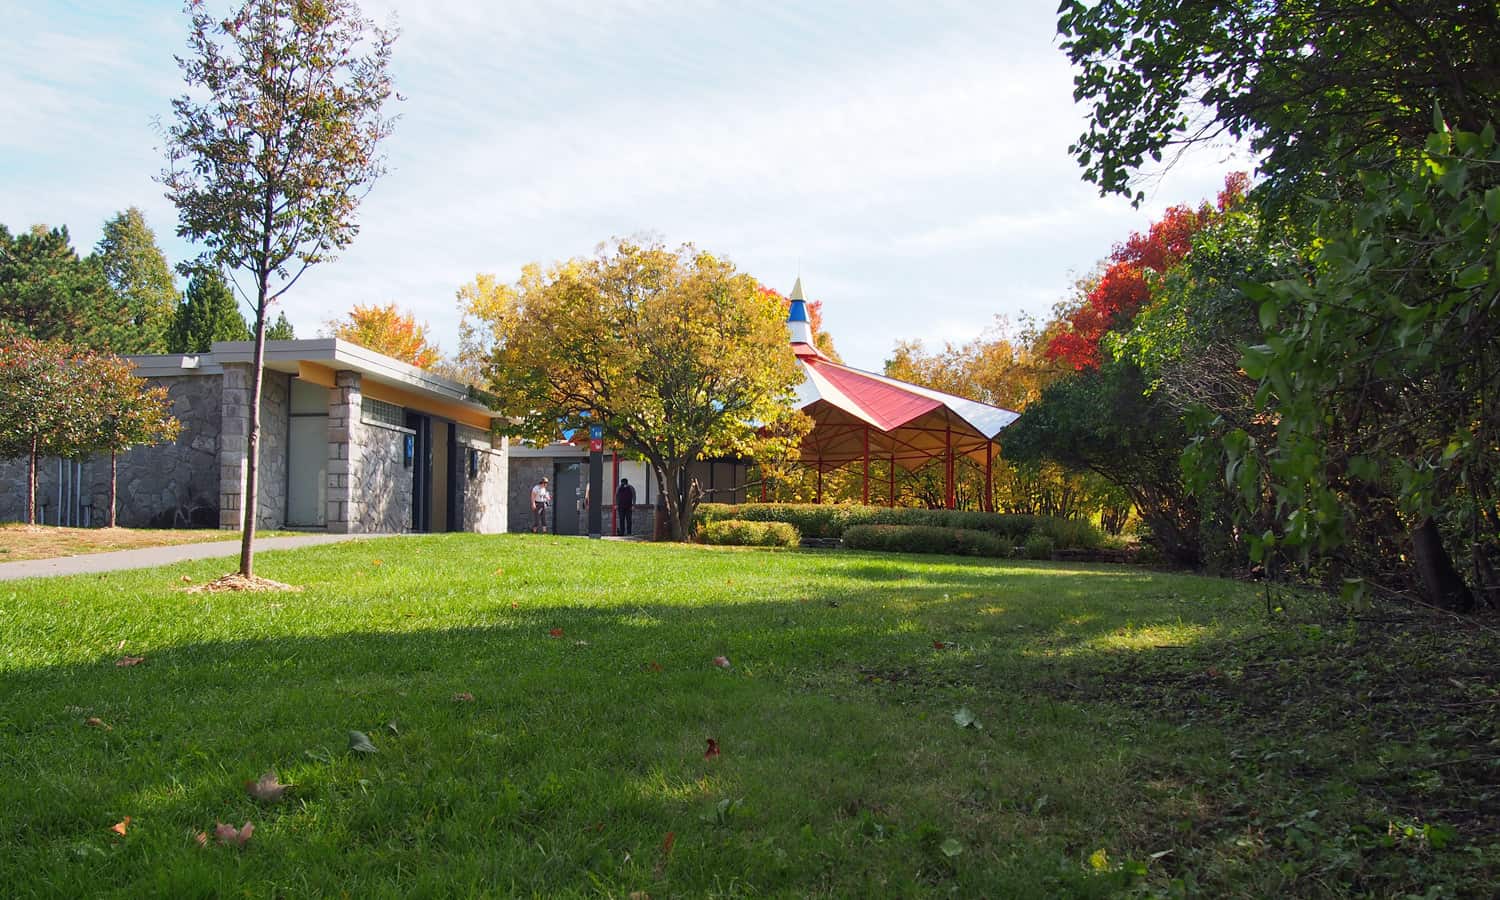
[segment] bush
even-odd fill
[[[1008,515],[960,510],[879,507],[854,505],[754,504],[700,504],[695,515],[700,524],[729,519],[784,522],[794,525],[803,536],[819,538],[844,538],[848,529],[861,526],[912,526],[979,531],[998,536],[1014,548],[1036,533],[1052,538],[1055,547],[1066,549],[1096,549],[1104,545],[1104,536],[1097,527],[1086,521],[1026,515]]]
[[[1026,558],[1036,560],[1046,560],[1051,559],[1056,546],[1055,540],[1045,534],[1035,533],[1028,537],[1024,545],[1024,553]]]
[[[792,547],[800,544],[800,534],[794,526],[780,522],[762,522],[728,519],[711,521],[699,529],[699,536],[706,544],[728,546]]]
[[[994,557],[1010,556],[1010,544],[1008,540],[983,530],[914,525],[854,525],[845,531],[842,537],[846,548],[890,552],[931,553]]]

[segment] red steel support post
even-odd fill
[[[866,424],[863,431],[864,447],[863,494],[863,504],[869,505],[869,487],[870,465],[869,442],[869,425]]]

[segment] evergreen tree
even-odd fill
[[[267,328],[265,336],[266,340],[296,340],[294,329],[283,310],[272,325]]]
[[[105,279],[102,267],[96,258],[81,259],[72,247],[66,227],[51,229],[41,224],[14,236],[0,224],[0,321],[21,335],[45,341],[60,340],[81,347],[116,350],[127,336],[121,324],[126,321],[125,310]]]
[[[179,296],[169,266],[140,210],[132,206],[106,222],[95,252],[109,285],[124,302],[129,328],[115,349],[124,352],[149,353],[167,350],[167,333],[172,324]]]
[[[222,273],[215,269],[199,268],[191,277],[183,301],[177,306],[173,322],[167,337],[167,350],[174,353],[197,353],[208,352],[215,341],[238,341],[251,339],[250,331],[229,285]]]

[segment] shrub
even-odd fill
[[[994,557],[1009,556],[1010,545],[1007,539],[982,530],[916,525],[855,525],[844,531],[843,539],[846,548],[892,552],[931,553]]]
[[[854,505],[756,504],[701,504],[696,513],[700,524],[728,519],[785,522],[796,526],[802,535],[819,538],[844,538],[848,529],[859,526],[880,525],[916,526],[981,531],[1004,539],[1010,547],[1021,544],[1032,534],[1045,535],[1053,540],[1055,547],[1067,549],[1097,549],[1104,544],[1104,535],[1093,525],[1086,521],[1026,515],[1009,515],[960,510],[879,507]]]
[[[1049,536],[1039,533],[1034,533],[1027,538],[1024,545],[1024,553],[1027,558],[1035,560],[1046,560],[1051,559],[1057,543]]]
[[[780,522],[762,522],[731,519],[722,519],[706,523],[699,531],[700,537],[706,544],[732,546],[791,547],[800,544],[800,535],[794,526]]]

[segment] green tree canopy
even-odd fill
[[[140,353],[158,353],[167,350],[168,334],[176,311],[178,295],[169,265],[141,211],[133,205],[106,222],[95,253],[107,281],[123,302],[130,327],[124,331],[116,349],[121,352]]]
[[[729,262],[686,246],[677,249],[620,241],[594,257],[570,260],[550,267],[528,266],[511,294],[497,293],[505,302],[473,313],[489,318],[495,347],[488,374],[502,411],[515,418],[511,433],[545,443],[566,431],[601,424],[608,439],[648,459],[663,486],[674,539],[689,534],[698,487],[685,479],[688,464],[709,454],[753,454],[770,433],[795,441],[801,434],[777,426],[804,418],[792,411],[789,400],[801,376],[787,342],[782,304]]]
[[[99,349],[118,347],[128,337],[127,314],[122,302],[108,284],[97,258],[81,259],[72,246],[66,226],[52,229],[39,225],[15,236],[0,224],[0,321],[19,334],[46,341],[57,340]]]
[[[193,272],[183,299],[178,305],[168,335],[168,351],[176,353],[207,353],[214,342],[249,340],[251,334],[230,286],[218,269],[200,267]]]

